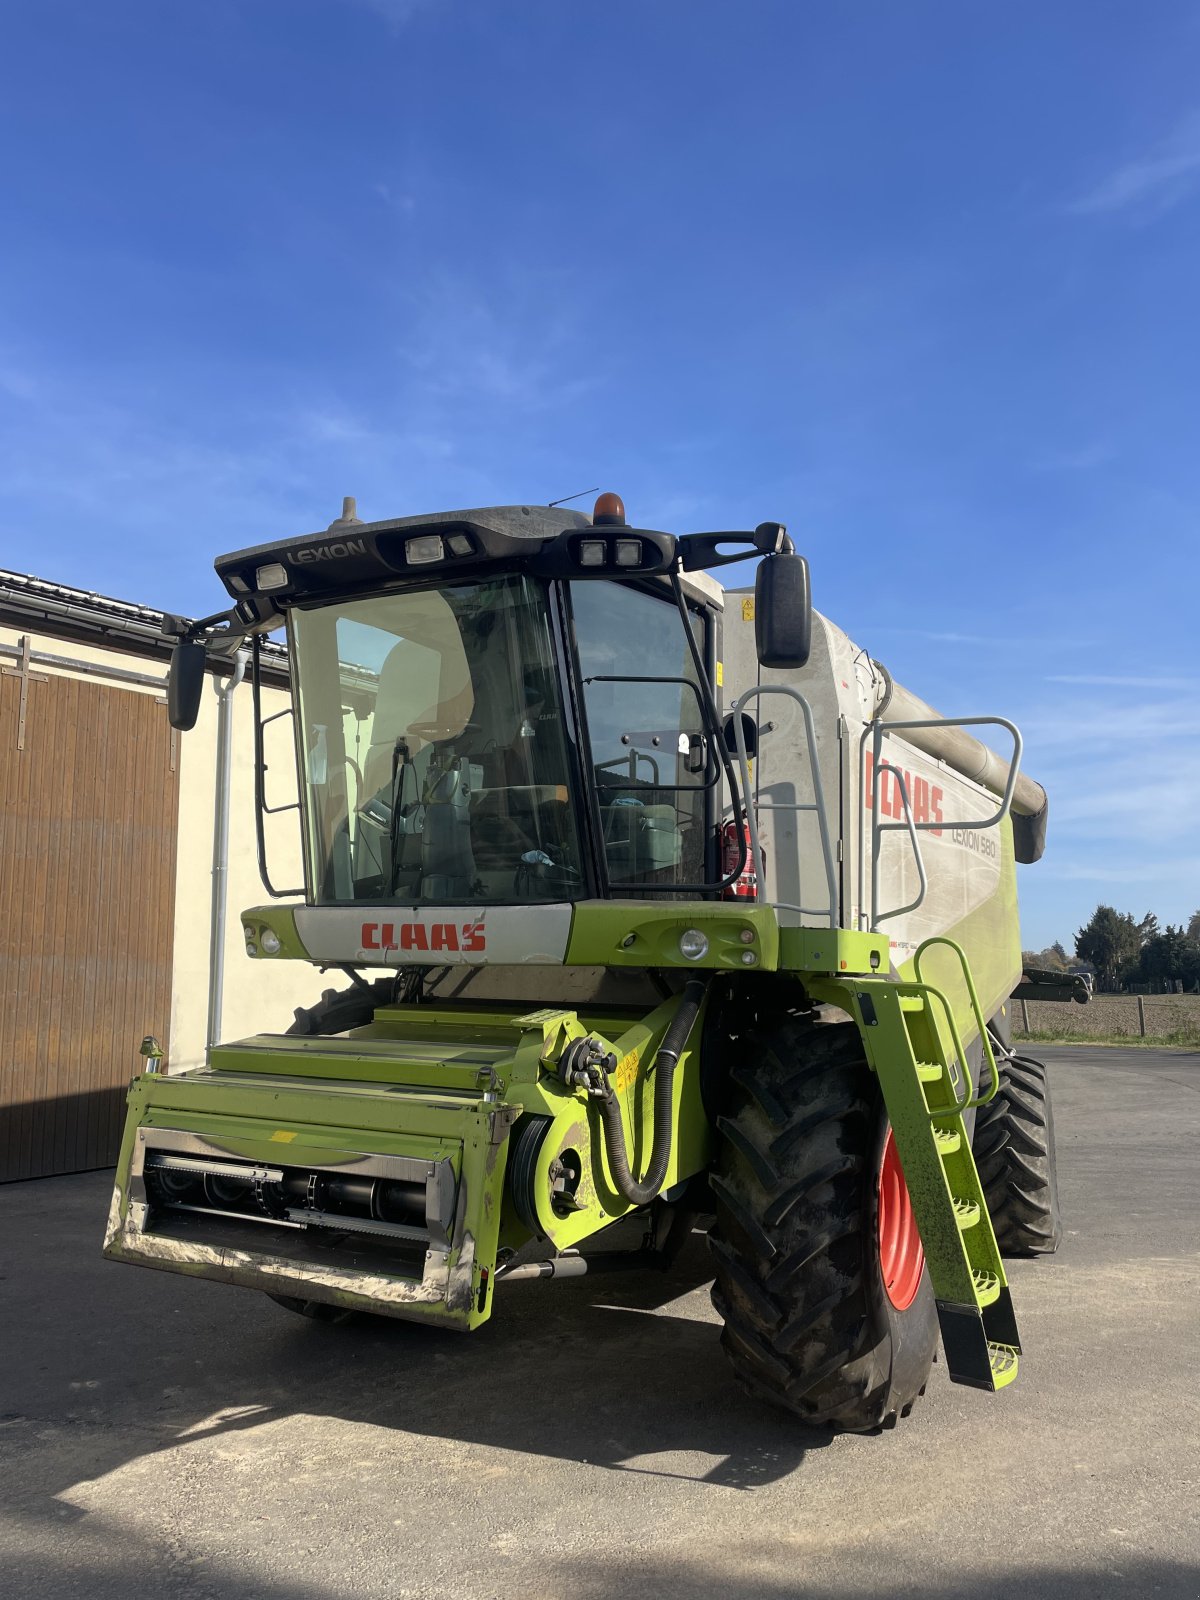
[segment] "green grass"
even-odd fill
[[[1138,1048],[1154,1048],[1169,1047],[1185,1049],[1200,1049],[1200,1025],[1186,1025],[1166,1033],[1144,1037],[1136,1034],[1114,1033],[1092,1035],[1068,1030],[1032,1030],[1025,1032],[1014,1030],[1012,1037],[1015,1044],[1028,1041],[1067,1044],[1094,1045],[1113,1045]]]

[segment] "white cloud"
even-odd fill
[[[1200,688],[1200,678],[1159,677],[1111,675],[1065,674],[1048,676],[1045,681],[1067,685],[1148,689],[1193,692]]]
[[[1123,162],[1091,190],[1071,203],[1066,210],[1075,215],[1112,214],[1136,210],[1144,214],[1159,215],[1186,199],[1200,181],[1200,113],[1191,113],[1172,133],[1145,156]]]
[[[1039,864],[1038,869],[1044,876],[1065,881],[1144,885],[1177,882],[1181,875],[1190,873],[1200,877],[1200,857],[1181,859],[1175,858],[1157,862],[1140,862],[1135,865],[1116,865],[1106,861],[1080,863],[1056,864],[1051,860],[1045,865]]]

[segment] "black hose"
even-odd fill
[[[680,1004],[657,1052],[652,1070],[656,1073],[654,1108],[654,1139],[649,1166],[641,1182],[634,1179],[630,1169],[619,1100],[611,1088],[598,1102],[608,1164],[617,1190],[632,1205],[645,1206],[657,1196],[667,1169],[674,1135],[673,1118],[673,1080],[679,1056],[693,1027],[707,990],[707,982],[690,980],[683,990]]]

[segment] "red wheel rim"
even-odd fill
[[[892,1132],[889,1127],[880,1170],[878,1205],[878,1245],[882,1279],[889,1301],[898,1312],[908,1309],[917,1295],[924,1266],[924,1253],[911,1201]]]

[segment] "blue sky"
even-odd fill
[[[558,498],[597,483],[620,490],[635,521],[682,531],[783,519],[812,562],[816,605],[947,714],[1002,712],[1023,724],[1029,769],[1052,793],[1050,849],[1022,880],[1026,944],[1070,937],[1100,899],[1177,922],[1200,906],[1200,667],[1196,663],[1200,230],[1200,10],[1174,1],[993,6],[922,0],[716,4],[706,0],[173,0],[38,0],[2,21],[0,329],[0,563],[54,579],[196,614],[221,604],[210,561],[220,551],[325,525],[351,492],[367,518],[459,505]]]

